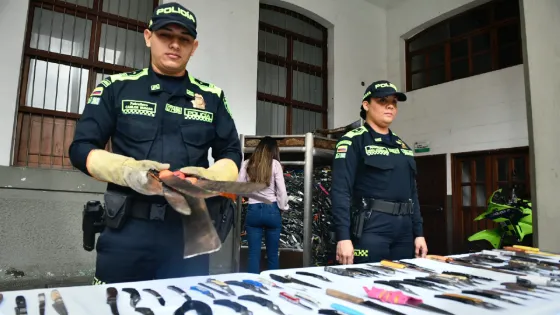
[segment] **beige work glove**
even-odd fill
[[[116,154],[103,150],[92,150],[88,156],[86,165],[91,176],[98,180],[113,183],[122,186],[128,187],[144,195],[163,195],[163,190],[162,183],[148,176],[147,172],[152,169],[159,171],[169,169],[170,165],[148,160],[144,160],[138,161],[132,158]]]
[[[236,181],[238,176],[238,169],[236,164],[230,159],[222,159],[217,161],[211,166],[207,169],[202,167],[185,167],[179,170],[183,173],[196,175],[210,180],[219,181]]]

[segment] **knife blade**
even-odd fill
[[[302,285],[320,289],[320,287],[308,283],[291,277],[289,276],[285,276],[285,277],[274,274],[269,274],[269,276],[274,280],[283,283],[294,283]]]

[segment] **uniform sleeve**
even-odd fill
[[[359,147],[348,138],[344,136],[337,144],[336,155],[333,162],[331,192],[332,210],[333,220],[337,241],[346,240],[350,240],[350,210],[352,194],[358,160]]]
[[[114,131],[116,118],[114,103],[113,88],[110,84],[109,78],[100,83],[92,93],[88,99],[83,112],[77,123],[73,140],[69,148],[69,157],[72,165],[87,175],[90,175],[86,167],[86,160],[91,150],[98,149],[105,149],[107,142]]]
[[[212,155],[215,161],[222,159],[230,159],[234,161],[239,169],[242,161],[242,155],[239,137],[234,121],[228,106],[227,100],[224,93],[222,92],[216,114],[214,119],[216,128],[216,138],[212,146]]]
[[[418,237],[422,237],[423,235],[423,220],[420,209],[418,196],[416,180],[414,183],[412,193],[413,211],[414,209],[413,216],[413,234],[415,238]]]

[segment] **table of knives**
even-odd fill
[[[322,266],[334,264],[335,252],[336,245],[334,241],[334,234],[330,228],[332,217],[330,211],[331,207],[330,194],[331,177],[330,168],[327,167],[323,168],[318,168],[314,169],[312,208],[313,214],[312,232],[313,240],[312,264],[316,266]],[[289,197],[289,202],[290,210],[283,214],[282,219],[282,229],[280,237],[280,248],[302,250],[303,230],[304,193],[304,173],[300,170],[289,170],[284,173],[287,192]],[[244,202],[242,214],[242,225],[244,230],[245,217],[248,204]],[[248,245],[243,233],[241,244],[244,246]],[[264,238],[262,242],[260,247],[264,247]]]
[[[560,310],[560,255],[541,252],[533,248],[517,246],[502,249],[455,256],[440,256],[430,255],[423,259],[411,259],[395,261],[385,260],[378,263],[328,266],[264,271],[261,275],[243,273],[218,275],[68,288],[32,290],[0,294],[0,314],[32,315],[57,314],[63,315],[114,314],[196,314],[201,315],[224,314],[260,315],[273,314],[283,315],[294,314],[343,314],[350,315],[373,314],[470,314],[474,312],[478,315],[506,313],[523,314],[558,314]]]
[[[469,314],[477,311],[477,315],[516,311],[526,314],[556,314],[560,312],[560,255],[548,254],[519,247],[510,247],[502,250],[494,250],[458,256],[440,256],[430,255],[423,259],[418,259],[395,261],[384,260],[379,263],[371,264],[327,266],[293,270],[267,271],[262,273],[263,277],[295,290],[302,290],[308,291],[312,288],[320,288],[321,295],[315,294],[313,299],[302,297],[296,292],[297,302],[308,308],[315,308],[314,313],[325,314],[369,314],[365,309],[375,310],[374,314]],[[326,305],[318,301],[325,301],[324,294],[346,304],[331,302]],[[535,309],[538,305],[548,307],[549,313]]]

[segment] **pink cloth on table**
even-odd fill
[[[394,304],[409,305],[418,305],[424,302],[420,299],[405,295],[400,291],[391,291],[377,288],[373,287],[370,289],[364,286],[364,289],[369,297],[375,299],[385,302]]]

